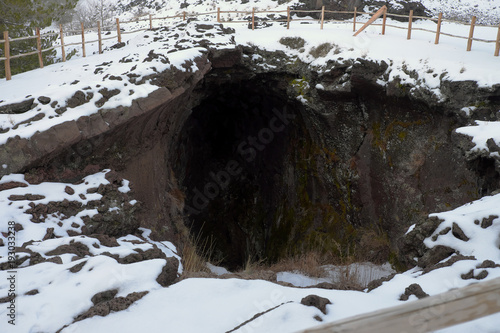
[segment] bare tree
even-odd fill
[[[80,2],[76,9],[73,17],[74,21],[83,22],[86,27],[94,27],[97,25],[97,21],[100,21],[103,26],[109,24],[116,12],[115,6],[107,0],[87,0],[84,2]]]

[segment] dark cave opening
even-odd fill
[[[231,268],[242,267],[247,260],[259,260],[266,256],[271,227],[276,217],[276,203],[283,194],[284,178],[288,157],[295,148],[294,145],[307,135],[301,114],[300,103],[288,100],[286,96],[270,92],[271,88],[247,80],[236,84],[228,84],[220,86],[205,98],[200,105],[193,109],[180,134],[174,169],[186,195],[185,208],[187,223],[192,235],[204,242],[213,242],[215,260],[221,261],[226,266]]]
[[[199,86],[200,101],[183,123],[170,153],[170,161],[180,189],[184,195],[184,222],[200,249],[213,248],[211,259],[232,270],[242,268],[249,260],[269,263],[313,252],[334,260],[349,257],[353,260],[398,264],[400,247],[398,241],[411,224],[427,219],[428,213],[447,210],[473,200],[481,185],[477,183],[474,174],[484,177],[495,167],[483,163],[474,170],[459,158],[461,152],[453,146],[449,133],[457,126],[456,120],[423,104],[374,93],[371,89],[341,95],[324,92],[313,98],[314,108],[303,104],[294,97],[293,83],[296,78],[284,76],[258,75],[238,79],[238,75],[216,72]],[[482,190],[481,195],[495,189],[489,187]]]
[[[243,267],[248,260],[270,263],[316,251],[334,260],[351,256],[353,260],[383,263],[401,258],[399,240],[411,224],[425,220],[430,213],[448,210],[499,189],[500,177],[491,158],[468,164],[451,138],[452,130],[460,125],[454,117],[408,99],[388,97],[371,89],[346,93],[315,91],[308,96],[311,104],[305,105],[298,101],[294,83],[298,77],[281,74],[228,73],[215,70],[175,107],[160,106],[149,114],[136,118],[96,141],[76,143],[72,150],[79,153],[81,146],[98,142],[87,156],[81,156],[70,166],[74,169],[111,168],[133,183],[138,200],[144,203],[144,209],[137,214],[142,226],[153,229],[158,239],[179,236],[181,247],[185,236],[181,221],[187,226],[203,252],[206,243],[214,245],[213,260],[232,270]],[[50,162],[54,170],[48,173],[60,178],[75,174],[63,170],[68,167],[68,154],[62,154]]]
[[[479,157],[469,162],[469,164],[471,169],[479,176],[477,179],[478,193],[479,197],[490,195],[496,191],[500,188],[500,174],[497,170],[495,165],[495,161],[493,158],[483,157]]]

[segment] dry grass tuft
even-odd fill
[[[326,264],[330,262],[326,256],[321,254],[318,252],[311,251],[304,254],[299,255],[282,259],[276,263],[270,265],[268,269],[275,272],[292,271],[290,272],[296,271],[311,277],[324,277],[326,273],[324,269],[321,266]]]
[[[201,232],[195,237],[190,234],[189,239],[184,245],[182,249],[182,260],[185,273],[200,272],[210,272],[206,265],[206,263],[210,261],[213,256],[215,248],[215,240],[211,237],[207,239],[202,239]]]

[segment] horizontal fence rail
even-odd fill
[[[351,317],[300,332],[301,333],[403,333],[420,333],[434,331],[467,322],[500,312],[500,277],[486,282],[478,283],[462,288],[449,291],[445,293],[409,302],[405,304]]]
[[[444,18],[441,12],[437,18],[431,18],[420,16],[414,16],[412,11],[407,15],[387,13],[387,7],[385,6],[375,13],[358,12],[356,7],[353,11],[337,11],[325,10],[324,5],[321,10],[293,10],[289,7],[285,10],[267,10],[237,11],[221,10],[219,6],[216,11],[199,13],[183,12],[177,15],[161,17],[154,17],[150,14],[146,16],[127,21],[121,21],[117,18],[114,26],[108,30],[116,29],[116,36],[102,38],[101,22],[97,22],[97,40],[85,41],[85,31],[92,31],[96,29],[86,29],[81,22],[81,30],[69,30],[65,32],[61,24],[58,33],[47,33],[41,34],[38,28],[34,36],[29,36],[10,39],[8,31],[3,32],[3,38],[0,42],[4,47],[4,54],[0,61],[4,61],[5,73],[6,80],[12,80],[10,60],[31,55],[38,54],[40,68],[44,67],[42,53],[61,47],[62,61],[67,61],[65,47],[81,45],[82,57],[86,57],[86,44],[98,42],[98,53],[102,53],[102,42],[106,40],[115,39],[122,44],[122,35],[130,34],[154,28],[154,20],[180,19],[184,21],[190,18],[196,18],[200,16],[215,15],[217,22],[226,24],[237,23],[250,23],[253,31],[260,22],[280,22],[285,23],[288,30],[292,21],[308,21],[320,23],[320,29],[324,28],[324,22],[344,23],[353,25],[354,37],[370,25],[382,27],[381,35],[385,35],[386,27],[407,30],[407,39],[411,39],[412,31],[421,31],[435,34],[435,44],[439,44],[440,35],[467,40],[466,51],[471,51],[473,41],[488,43],[495,43],[494,56],[499,56],[500,50],[500,23],[498,27],[498,31],[496,40],[488,40],[474,37],[474,27],[497,27],[492,25],[475,25],[477,17],[473,16],[470,24]],[[10,43],[31,39],[36,39],[36,51],[14,55],[10,55]],[[443,32],[442,27],[443,22],[470,26],[469,36],[461,36]],[[412,27],[413,19],[425,19],[436,23],[436,30]],[[41,50],[41,38],[59,35],[60,44]],[[120,28],[120,24],[137,23],[142,21],[149,22],[149,27],[126,31]],[[408,19],[408,27],[387,24],[386,17],[395,17]],[[325,19],[325,14],[334,14],[353,15],[352,21],[345,20]],[[64,39],[65,33],[74,35],[81,34],[81,42],[65,44]],[[320,19],[308,18],[292,18],[292,13],[304,13],[319,14]],[[241,14],[248,15],[241,20],[223,19],[222,14]],[[280,14],[280,18],[271,19],[256,17],[260,14]],[[359,15],[373,15],[367,22],[358,22]],[[356,32],[356,24],[364,25]],[[380,16],[382,16],[382,23],[375,23]]]

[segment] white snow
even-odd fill
[[[214,265],[208,262],[206,264],[208,269],[213,273],[220,276],[220,275],[229,274],[231,274],[230,273],[226,268],[219,266]]]
[[[484,121],[475,120],[476,126],[471,126],[458,128],[456,131],[458,133],[464,134],[471,137],[472,141],[475,145],[471,150],[482,151],[489,151],[487,144],[488,139],[492,139],[498,146],[500,143],[500,122]]]

